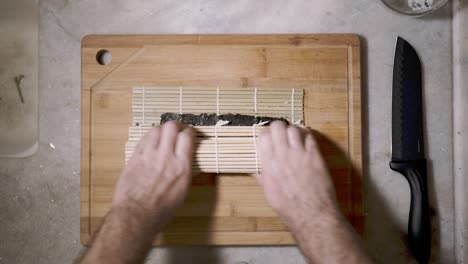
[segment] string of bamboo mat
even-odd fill
[[[168,112],[199,114],[204,113],[229,114],[242,114],[258,116],[282,117],[293,123],[303,120],[303,89],[283,89],[249,88],[236,89],[230,88],[173,88],[150,88],[138,87],[133,89],[133,100],[132,104],[133,116],[133,124],[129,129],[129,137],[125,149],[126,161],[130,158],[141,137],[154,126],[159,125],[161,114]],[[257,146],[257,138],[263,128],[262,123],[251,126],[225,126],[219,124],[215,126],[195,126],[196,136],[193,167],[194,171],[213,173],[259,173],[261,169],[261,162],[258,157]]]

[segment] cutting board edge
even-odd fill
[[[352,166],[352,186],[353,190],[359,190],[352,192],[353,201],[361,200],[360,204],[353,203],[353,211],[355,219],[353,226],[360,235],[364,235],[364,230],[366,218],[364,213],[365,203],[365,199],[363,199],[363,193],[362,189],[364,188],[363,181],[364,181],[362,152],[363,148],[362,141],[362,96],[361,67],[361,48],[360,44],[357,46],[350,47],[349,55],[351,56],[350,62],[352,66],[352,72],[349,76],[352,89],[353,90],[348,92],[351,93],[352,97],[351,101],[353,105],[348,109],[352,109],[352,120],[354,129],[352,131],[354,135],[349,135],[353,140],[351,141],[353,145],[350,151]]]
[[[311,44],[336,45],[338,44],[359,47],[361,42],[360,35],[351,33],[343,34],[192,34],[165,34],[159,35],[143,34],[127,35],[123,34],[107,35],[92,34],[84,36],[81,41],[81,49],[86,48],[116,47],[115,43],[119,42],[118,47],[135,48],[145,46],[170,44],[171,45],[199,45],[208,44],[212,45],[216,44],[223,45],[265,45],[280,44],[297,46]],[[131,35],[131,41],[128,40]]]

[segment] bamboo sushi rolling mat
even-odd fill
[[[125,147],[126,161],[130,158],[141,137],[153,126],[160,124],[161,115],[165,113],[193,114],[214,113],[218,116],[224,114],[239,114],[284,118],[292,124],[303,122],[303,89],[290,88],[286,89],[246,88],[246,89],[218,87],[214,88],[206,87],[192,88],[176,87],[168,88],[134,87],[133,92],[132,108],[133,116],[132,125],[129,129],[129,139]],[[195,157],[193,165],[194,172],[215,173],[260,173],[261,165],[257,151],[257,138],[262,125],[268,125],[260,119],[259,123],[250,127],[242,126],[212,126],[196,127],[197,132]],[[225,125],[229,125],[227,121]]]

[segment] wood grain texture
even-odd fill
[[[363,232],[363,218],[361,177],[362,161],[361,135],[360,45],[358,37],[353,35],[107,35],[85,37],[82,42],[82,82],[81,171],[81,242],[87,244],[90,237],[97,229],[110,208],[115,185],[125,162],[125,144],[132,119],[132,86],[171,86],[198,87],[210,86],[237,87],[298,87],[304,89],[304,123],[316,130],[320,146],[330,169],[337,191],[338,201],[345,215],[359,233]],[[276,245],[295,244],[292,236],[267,204],[261,190],[251,175],[220,175],[204,174],[194,178],[186,203],[177,213],[175,218],[160,236],[155,239],[155,244],[199,245]],[[112,53],[112,63],[104,66],[97,63],[96,55],[102,48]]]

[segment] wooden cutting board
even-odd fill
[[[320,133],[319,142],[331,171],[337,190],[338,201],[345,215],[360,233],[363,228],[361,173],[362,158],[361,143],[360,42],[356,35],[115,35],[99,36],[86,36],[82,42],[82,76],[81,193],[81,242],[87,244],[91,235],[99,226],[111,205],[114,188],[125,161],[124,150],[132,115],[131,106],[132,86],[235,87],[255,87],[304,88],[304,123]],[[266,245],[294,244],[294,240],[286,227],[267,204],[261,190],[251,175],[201,175],[194,178],[191,190],[184,205],[164,232],[155,240],[155,244]],[[105,49],[113,55],[110,65],[98,64],[97,55]]]

